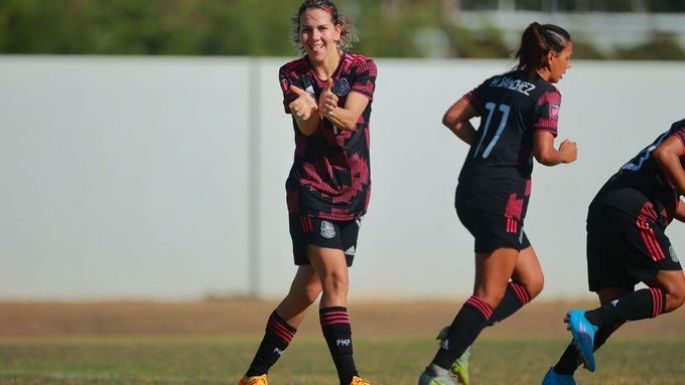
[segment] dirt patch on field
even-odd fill
[[[275,306],[276,302],[241,299],[227,299],[181,303],[137,302],[59,303],[0,303],[0,337],[14,337],[92,335],[205,335],[210,334],[251,336],[261,334],[268,316]],[[355,335],[368,337],[407,336],[419,336],[432,337],[435,332],[450,322],[461,305],[459,301],[420,301],[415,302],[397,301],[366,301],[350,303],[349,309]],[[566,311],[571,308],[593,308],[595,303],[536,302],[527,306],[521,311],[498,325],[485,331],[485,336],[504,337],[538,337],[543,338],[567,336],[562,319]],[[668,336],[685,336],[685,311],[680,310],[653,320],[635,322],[625,327],[619,335],[623,337]],[[317,308],[313,305],[298,334],[311,335],[320,333]]]

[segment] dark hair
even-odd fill
[[[531,73],[545,66],[545,59],[549,51],[553,51],[557,53],[561,52],[571,41],[571,36],[566,30],[558,26],[551,24],[546,24],[542,25],[536,22],[532,22],[526,29],[522,35],[520,48],[516,54],[519,62],[515,69],[521,71],[525,71]]]
[[[343,50],[349,49],[357,39],[354,27],[344,16],[340,15],[335,4],[329,0],[306,0],[299,6],[297,13],[291,17],[291,25],[292,39],[295,45],[301,50],[300,32],[301,22],[300,20],[303,13],[308,9],[313,8],[317,8],[325,11],[331,15],[333,24],[336,26],[341,26],[341,38],[338,43],[338,47]]]

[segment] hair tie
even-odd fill
[[[324,5],[319,8],[327,12],[332,16],[335,18],[335,13],[333,9],[334,8],[330,6],[326,6]]]

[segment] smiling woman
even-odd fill
[[[281,66],[279,76],[285,112],[291,115],[295,141],[295,157],[286,185],[290,233],[292,239],[294,262],[298,267],[289,292],[269,317],[264,337],[253,360],[239,385],[266,385],[268,371],[282,355],[304,318],[306,311],[320,296],[320,324],[338,373],[340,385],[369,385],[358,374],[353,356],[350,319],[347,312],[348,272],[356,252],[359,229],[370,200],[369,123],[377,70],[373,61],[365,56],[346,52],[354,38],[351,26],[330,1],[306,0],[299,8],[292,20],[295,41],[303,57]]]

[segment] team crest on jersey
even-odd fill
[[[321,221],[320,231],[320,235],[324,238],[329,239],[335,237],[336,233],[334,225],[330,222],[323,220],[325,221]]]
[[[333,89],[333,93],[340,97],[346,96],[351,90],[351,88],[347,79],[346,78],[342,78],[334,85]]]
[[[550,103],[549,108],[549,114],[550,118],[554,118],[558,119],[559,115],[560,106],[561,105],[557,104]]]

